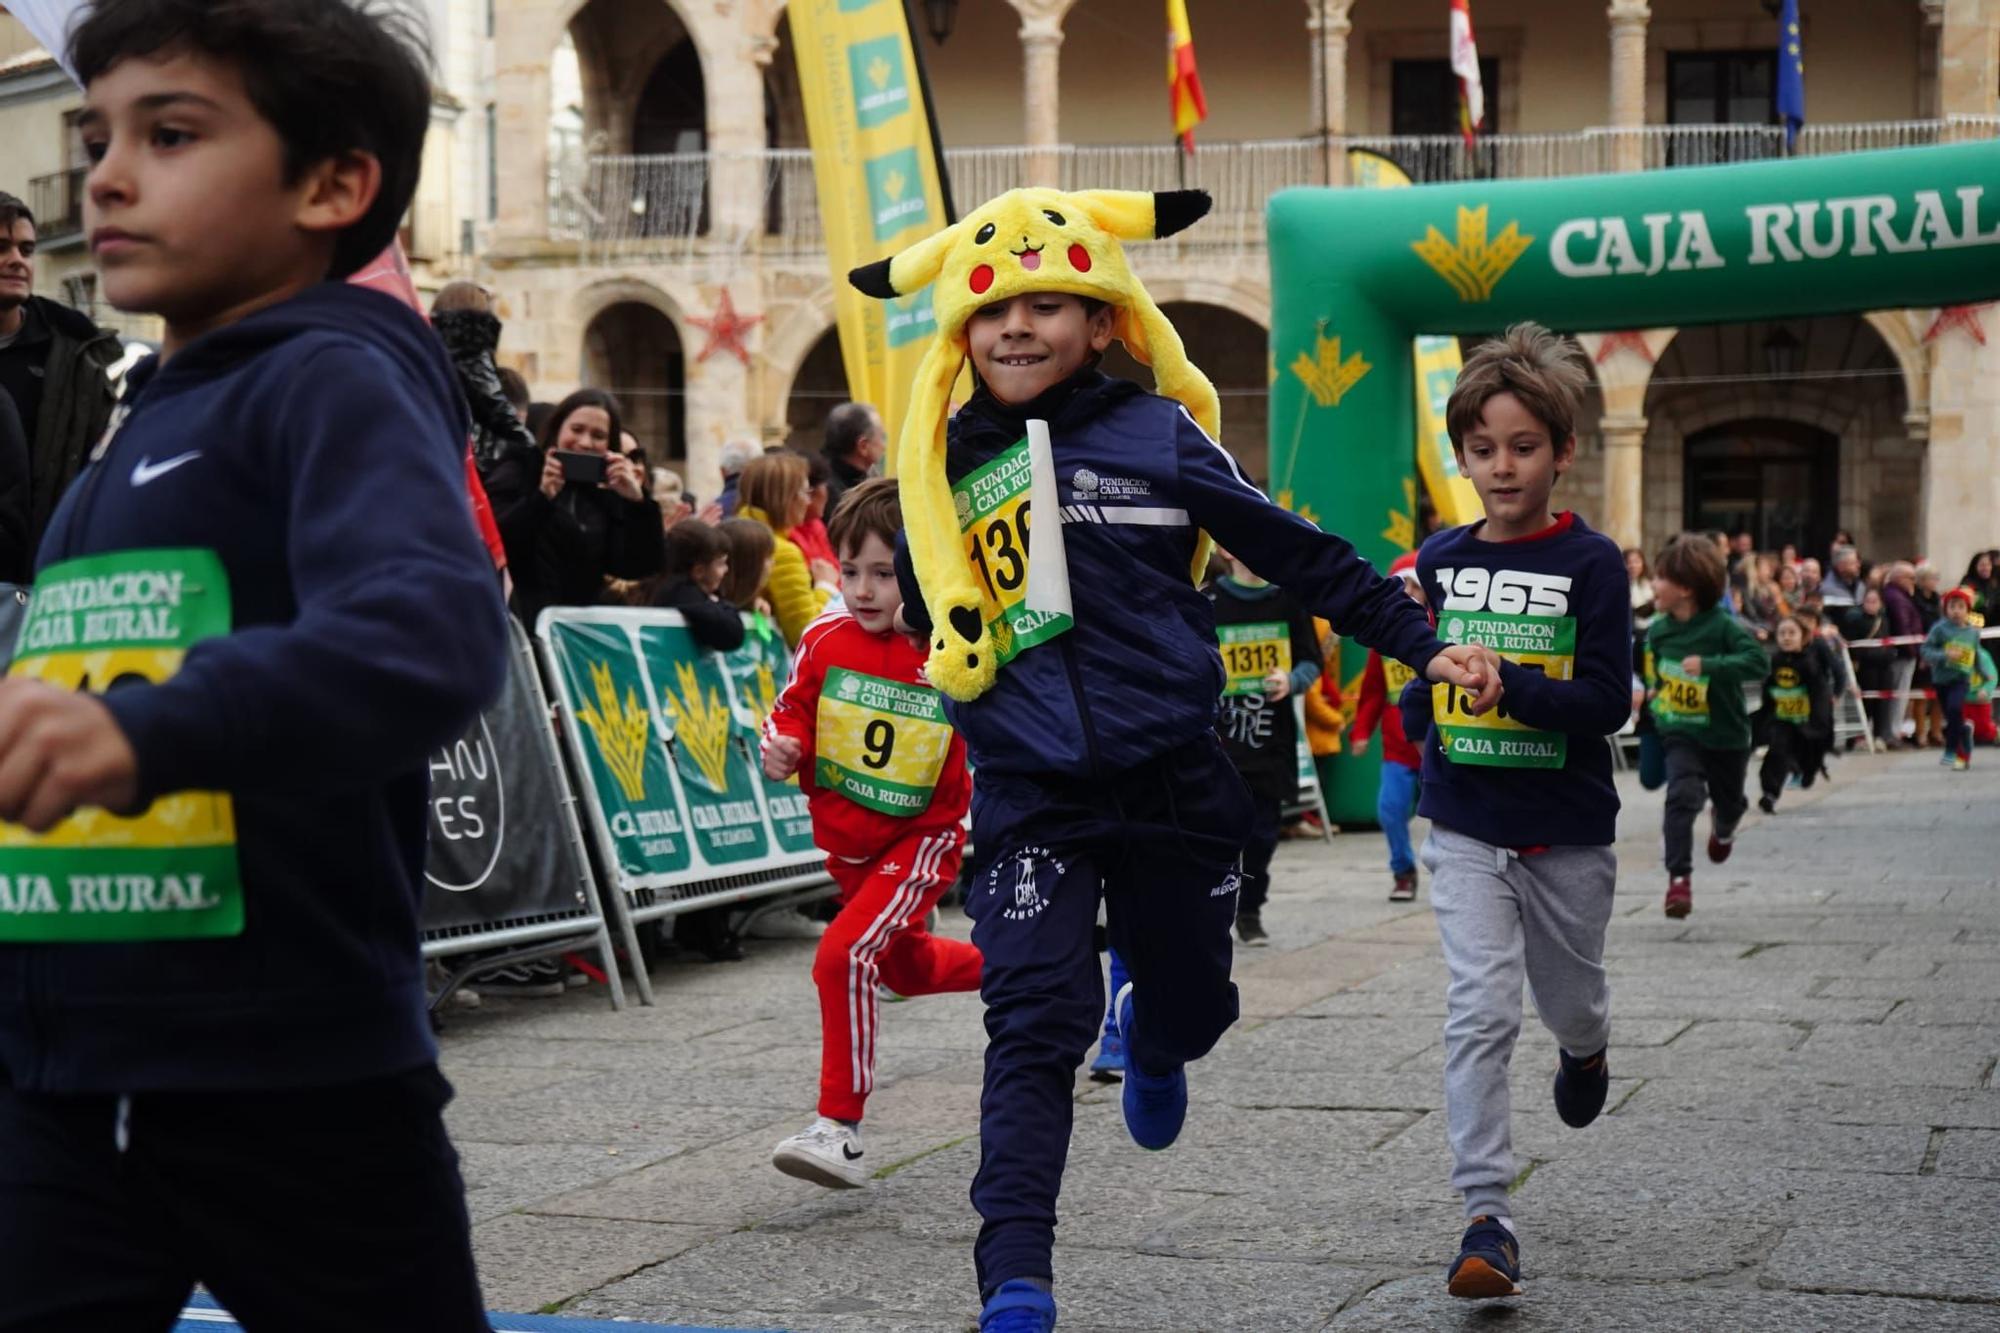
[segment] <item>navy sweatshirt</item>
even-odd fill
[[[448,356],[422,317],[388,297],[346,285],[324,284],[192,342],[163,367],[154,359],[133,370],[124,424],[67,493],[47,531],[36,566],[123,549],[205,548],[216,553],[229,578],[233,632],[194,645],[171,681],[112,688],[105,701],[136,751],[143,799],[187,789],[227,791],[233,800],[246,926],[235,938],[132,943],[0,945],[0,1076],[21,1088],[64,1093],[325,1086],[413,1069],[434,1059],[418,945],[430,751],[456,737],[500,687],[507,658],[506,624],[495,577],[469,512],[462,461],[469,421]]]
[[[1444,647],[1396,580],[1382,578],[1346,541],[1277,506],[1245,479],[1232,457],[1199,427],[1181,404],[1087,367],[1023,407],[1008,407],[981,387],[948,426],[947,473],[955,481],[1022,441],[1029,417],[1050,422],[1075,623],[1069,631],[1025,651],[1002,668],[992,689],[969,704],[946,700],[946,713],[965,737],[976,769],[1001,775],[1088,777],[1126,771],[1187,743],[1214,727],[1225,679],[1211,605],[1189,574],[1200,531],[1205,530],[1260,576],[1287,589],[1308,612],[1328,619],[1335,630],[1422,670]],[[928,633],[928,614],[902,542],[898,544],[905,619]]]
[[[1533,537],[1499,544],[1479,539],[1483,522],[1438,532],[1424,544],[1416,566],[1443,637],[1454,642],[1486,642],[1508,657],[1501,670],[1504,693],[1497,718],[1434,717],[1432,687],[1421,680],[1406,687],[1402,706],[1407,735],[1424,737],[1420,813],[1447,828],[1497,846],[1611,845],[1619,803],[1606,738],[1631,717],[1631,615],[1627,577],[1617,544],[1567,513],[1552,528]]]

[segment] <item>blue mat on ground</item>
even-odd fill
[[[489,1318],[496,1333],[744,1333],[740,1330],[535,1315],[492,1313]],[[233,1333],[241,1326],[206,1293],[195,1293],[172,1333]],[[365,1327],[365,1312],[356,1311],[357,1328]]]

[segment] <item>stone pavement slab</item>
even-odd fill
[[[1778,817],[1751,816],[1727,866],[1697,868],[1695,915],[1676,922],[1659,913],[1658,797],[1623,774],[1619,896],[1606,947],[1614,998],[1610,1111],[1582,1133],[1560,1125],[1548,1101],[1556,1050],[1528,1001],[1511,1082],[1527,1295],[1481,1307],[1449,1299],[1441,1278],[1463,1222],[1449,1187],[1441,1076],[1445,973],[1426,903],[1388,904],[1379,835],[1282,845],[1266,920],[1273,946],[1236,953],[1244,1018],[1190,1074],[1194,1099],[1182,1141],[1165,1154],[1140,1153],[1124,1134],[1116,1089],[1079,1079],[1056,1259],[1064,1333],[1152,1330],[2000,1329],[2000,1086],[2000,764],[1983,751],[1971,774],[1947,774],[1925,755],[1843,758],[1830,785],[1788,795]],[[611,1014],[597,990],[451,1012],[442,1042],[482,1271],[494,1307],[743,1329],[958,1333],[976,1325],[968,1183],[979,1161],[977,1121],[984,1035],[976,996],[940,997],[884,1006],[877,1090],[863,1131],[878,1177],[866,1191],[830,1192],[777,1174],[769,1150],[811,1119],[818,1059],[810,941],[752,942],[744,963],[692,962],[669,953],[654,968],[659,1005]],[[951,910],[941,930],[964,938],[969,923]]]

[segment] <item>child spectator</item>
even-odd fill
[[[1212,731],[1223,675],[1209,605],[1191,575],[1204,530],[1346,634],[1496,702],[1499,682],[1486,651],[1442,645],[1399,588],[1376,574],[1348,543],[1279,508],[1249,483],[1217,441],[1218,398],[1127,264],[1120,239],[1173,234],[1208,209],[1202,193],[1027,190],[992,200],[944,232],[850,276],[864,292],[890,299],[934,285],[936,335],[913,391],[897,459],[908,531],[903,613],[931,642],[926,669],[967,741],[980,779],[968,908],[983,957],[988,1044],[974,1204],[984,1219],[975,1254],[985,1330],[1051,1330],[1055,1208],[1069,1143],[1076,1072],[1096,1033],[1104,1001],[1093,936],[1101,899],[1110,940],[1132,975],[1117,1004],[1127,1063],[1122,1096],[1127,1127],[1140,1147],[1163,1150],[1178,1138],[1187,1105],[1187,1070],[1236,1019],[1238,998],[1229,978],[1236,881],[1251,804]],[[1141,348],[1163,396],[1101,374],[1096,364],[1115,336]],[[1037,485],[1054,487],[1034,508],[1036,562],[1060,540],[1067,557],[1067,599],[1037,602],[1030,587],[1061,591],[1054,564],[1030,564],[1020,509]],[[975,371],[973,397],[953,416],[947,400],[968,351]],[[1029,445],[1030,421],[1047,425],[1049,448]]]
[[[1969,679],[1965,718],[1973,743],[1990,746],[2000,739],[2000,728],[1996,728],[1992,702],[1997,676],[1994,660],[1982,641],[1976,656],[1974,670]]]
[[[1796,617],[1786,617],[1777,623],[1775,635],[1777,651],[1773,654],[1764,684],[1760,723],[1768,730],[1768,747],[1760,772],[1759,808],[1766,814],[1774,813],[1787,780],[1794,775],[1817,775],[1824,748],[1821,734],[1831,732],[1832,691],[1821,662],[1813,652],[1807,627]]]
[[[775,539],[768,525],[751,519],[731,518],[714,525],[726,542],[729,561],[725,577],[718,589],[719,596],[741,610],[749,610],[769,618],[773,612],[763,593],[771,578],[776,558]]]
[[[1659,612],[1648,633],[1648,687],[1652,714],[1661,739],[1668,776],[1664,816],[1664,856],[1669,882],[1664,906],[1667,917],[1684,918],[1692,909],[1692,827],[1704,803],[1714,804],[1706,854],[1717,865],[1729,859],[1737,826],[1747,807],[1745,786],[1751,741],[1743,683],[1761,678],[1767,668],[1764,651],[1722,603],[1725,574],[1718,551],[1706,537],[1684,533],[1669,544],[1656,563],[1655,592]]]
[[[1933,625],[1920,649],[1924,663],[1930,668],[1939,710],[1944,718],[1944,765],[1962,772],[1969,768],[1972,746],[1964,715],[1969,682],[1978,665],[1979,631],[1969,623],[1974,594],[1967,588],[1953,588],[1941,596],[1941,618]]]
[[[1415,675],[1406,666],[1371,650],[1363,674],[1352,736],[1352,754],[1363,755],[1379,726],[1383,738],[1378,790],[1377,817],[1388,845],[1392,883],[1390,901],[1413,901],[1417,895],[1418,875],[1408,827],[1417,805],[1422,756],[1405,735],[1399,701]],[[1414,551],[1399,557],[1391,566],[1391,574],[1401,578],[1411,598],[1423,606],[1425,598]]]
[[[1320,675],[1319,657],[1309,618],[1289,594],[1259,578],[1234,556],[1220,551],[1230,571],[1210,583],[1209,593],[1227,677],[1216,727],[1230,761],[1250,792],[1254,808],[1242,854],[1236,917],[1236,935],[1246,946],[1261,947],[1269,941],[1260,916],[1268,896],[1270,862],[1278,842],[1284,805],[1296,799],[1299,766],[1297,717],[1291,697],[1310,689]]]
[[[430,755],[458,737],[500,689],[509,647],[500,594],[468,508],[464,458],[471,423],[445,348],[419,314],[398,300],[342,282],[391,243],[413,197],[432,108],[429,63],[400,17],[336,0],[101,0],[80,13],[68,50],[86,96],[73,130],[91,165],[82,197],[105,297],[118,309],[163,317],[162,350],[133,368],[114,425],[46,528],[24,652],[0,693],[0,818],[11,823],[0,874],[116,866],[133,910],[100,916],[67,894],[44,914],[0,918],[0,1271],[10,1326],[56,1330],[168,1329],[198,1281],[252,1329],[324,1328],[338,1309],[390,1333],[485,1331],[461,1177],[441,1113],[450,1096],[428,1020],[419,936]],[[97,631],[90,651],[33,651],[41,632]],[[123,596],[132,628],[84,624],[106,595]]]
[[[1420,810],[1433,821],[1423,854],[1450,980],[1445,1028],[1446,1112],[1453,1162],[1451,1177],[1469,1223],[1446,1279],[1450,1295],[1477,1300],[1519,1293],[1520,1247],[1508,1191],[1517,1174],[1511,1144],[1509,1066],[1522,1021],[1522,981],[1528,980],[1540,1018],[1561,1044],[1552,1097],[1565,1124],[1584,1128],[1600,1114],[1608,1088],[1609,988],[1602,959],[1615,882],[1616,793],[1606,739],[1630,717],[1631,612],[1628,574],[1616,543],[1550,503],[1554,485],[1576,460],[1575,415],[1590,380],[1579,348],[1534,324],[1519,324],[1470,353],[1449,399],[1445,418],[1458,463],[1481,497],[1485,519],[1433,535],[1418,552],[1418,578],[1446,636],[1489,644],[1500,652],[1505,709],[1472,716],[1463,693],[1448,686],[1403,691],[1405,732],[1425,736]]]
[[[713,527],[694,519],[684,519],[665,533],[666,557],[664,576],[648,592],[651,606],[680,612],[693,638],[704,648],[725,652],[741,647],[746,634],[739,610],[719,594],[730,573],[729,542]]]
[[[839,888],[840,911],[819,941],[812,972],[820,997],[822,1052],[818,1116],[813,1125],[778,1144],[772,1160],[779,1171],[832,1188],[864,1188],[873,1173],[858,1128],[874,1081],[879,1029],[878,981],[901,997],[976,990],[982,962],[974,945],[928,934],[925,916],[957,878],[971,788],[963,746],[922,674],[923,650],[894,627],[902,598],[895,573],[895,543],[903,525],[894,480],[876,478],[848,490],[828,532],[839,553],[843,604],[816,619],[801,643],[793,675],[766,721],[762,750],[763,773],[774,782],[796,777],[810,804],[816,841]]]

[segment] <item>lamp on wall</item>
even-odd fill
[[[1767,373],[1772,379],[1782,379],[1791,377],[1797,373],[1802,345],[1798,339],[1782,326],[1775,326],[1763,341],[1762,347]]]
[[[959,0],[923,0],[923,8],[927,30],[935,42],[941,46],[946,42],[954,29]]]

